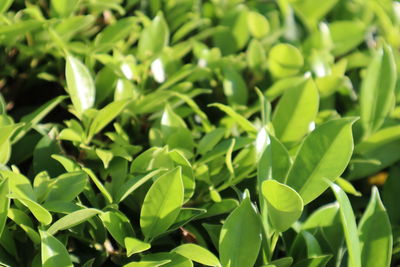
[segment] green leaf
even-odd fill
[[[84,172],[80,171],[74,171],[76,172],[71,172],[63,174],[54,179],[51,180],[51,185],[49,193],[46,199],[46,202],[53,201],[64,201],[66,202],[71,201],[77,197],[84,189],[86,185],[88,180],[87,176]],[[69,190],[65,190],[66,187]]]
[[[266,199],[268,216],[269,216],[271,223],[273,227],[276,231],[283,232],[287,230],[291,225],[299,219],[302,213],[303,209],[303,203],[302,199],[298,193],[294,190],[288,186],[273,180],[267,180],[262,183],[262,193],[265,199]]]
[[[149,25],[145,27],[140,36],[138,47],[138,53],[140,57],[145,59],[151,57],[155,57],[161,52],[164,47],[168,45],[169,41],[169,29],[163,14],[159,12]]]
[[[203,155],[208,152],[212,150],[221,140],[224,136],[225,130],[221,128],[217,128],[209,132],[202,138],[198,144],[197,151],[200,155]]]
[[[24,116],[21,118],[21,122],[25,123],[22,128],[18,130],[16,134],[13,137],[13,142],[15,143],[16,142],[24,136],[31,128],[37,124],[48,114],[58,105],[65,99],[68,97],[66,96],[58,96],[42,105],[38,108],[29,114]]]
[[[234,119],[235,122],[247,132],[250,133],[256,133],[257,131],[256,129],[251,122],[250,122],[245,118],[241,115],[235,111],[229,106],[217,103],[213,103],[215,104],[211,104],[208,106],[215,107],[216,107],[224,112],[233,119]]]
[[[354,118],[344,118],[328,121],[320,126],[308,135],[301,146],[286,180],[286,184],[296,190],[302,196],[305,205],[316,198],[326,190],[329,186],[325,180],[326,179],[333,181],[342,174],[350,160],[353,150],[353,140],[351,127],[355,120]]]
[[[153,267],[164,266],[172,261],[170,260],[162,260],[160,261],[150,261],[132,262],[127,264],[122,267]]]
[[[10,204],[10,199],[8,198],[9,190],[9,183],[8,179],[5,179],[0,182],[0,238],[1,236],[6,223],[8,211]]]
[[[272,47],[269,53],[269,67],[271,72],[275,77],[280,78],[292,76],[298,73],[304,64],[304,60],[302,55],[296,47],[289,44],[282,43],[276,45]]]
[[[79,116],[82,116],[82,113],[86,110],[93,107],[95,100],[95,92],[96,92],[93,79],[87,67],[78,59],[71,55],[67,55],[66,58],[66,73],[65,71],[67,85],[69,94],[73,105],[75,110]]]
[[[231,54],[243,48],[246,44],[249,37],[249,31],[247,23],[248,10],[246,6],[242,5],[236,5],[236,6],[225,11],[221,20],[220,25],[225,27],[215,33],[213,37],[214,45],[220,49],[224,55]]]
[[[126,99],[126,100],[115,101],[109,104],[98,112],[93,120],[90,125],[88,133],[88,139],[90,140],[93,136],[99,132],[113,120],[119,115],[130,102],[131,100]]]
[[[348,180],[344,179],[345,178],[338,177],[335,181],[345,192],[351,194],[355,196],[361,196],[361,193],[357,191],[354,187]]]
[[[311,78],[285,91],[274,112],[272,121],[276,136],[280,141],[286,144],[292,144],[298,141],[306,134],[310,131],[318,112],[319,102],[318,90],[313,80]]]
[[[177,167],[159,177],[152,185],[147,193],[142,206],[140,217],[140,225],[143,233],[146,238],[145,241],[150,240],[166,231],[174,222],[178,215],[183,202],[184,193],[181,170],[181,167]]]
[[[319,255],[317,256],[316,256],[301,260],[294,264],[293,267],[325,267],[332,257],[331,255]]]
[[[125,245],[127,252],[127,256],[129,257],[134,254],[145,251],[151,248],[151,244],[145,242],[135,238],[131,237],[126,237],[124,241],[125,241]]]
[[[342,224],[349,256],[348,259],[348,267],[361,267],[361,256],[360,241],[358,235],[357,227],[354,214],[352,209],[351,204],[347,196],[343,190],[338,186],[334,184],[331,184],[331,187],[339,204],[339,211]]]
[[[14,0],[4,0],[0,2],[0,13],[2,13],[6,12],[11,5],[12,5],[13,1]]]
[[[219,243],[219,248],[220,258],[222,266],[238,267],[249,266],[253,266],[257,258],[261,243],[261,223],[255,210],[251,203],[249,198],[246,198],[228,217],[223,225],[220,236]]]
[[[68,229],[73,227],[83,222],[100,213],[101,213],[101,211],[96,209],[88,208],[80,210],[71,213],[61,218],[55,222],[48,228],[47,232],[52,235],[54,235],[59,231]]]
[[[106,44],[111,45],[111,49],[115,44],[115,43],[125,38],[131,34],[133,29],[134,29],[135,21],[134,17],[128,17],[126,18],[120,19],[115,22],[115,23],[108,26],[103,30],[96,37],[95,44],[98,46],[104,45]]]
[[[83,171],[88,174],[90,178],[109,203],[113,203],[113,199],[111,195],[106,188],[97,177],[93,171],[91,169],[87,168],[83,168]]]
[[[308,27],[312,30],[316,29],[318,23],[336,4],[339,0],[328,0],[321,2],[318,0],[295,0],[297,1],[292,1],[294,9],[301,19],[305,22]]]
[[[24,126],[23,125],[22,123],[17,123],[19,124],[14,124],[2,126],[0,128],[0,145],[2,145],[9,141],[14,133],[20,128]]]
[[[51,223],[52,221],[52,217],[50,213],[46,209],[36,202],[30,199],[21,197],[17,197],[17,199],[27,207],[32,213],[37,220],[44,225],[47,225]]]
[[[318,209],[309,216],[302,226],[302,229],[311,233],[315,233],[315,236],[318,240],[320,244],[322,244],[327,241],[332,251],[336,254],[340,254],[340,247],[342,246],[344,239],[343,229],[341,225],[338,203],[331,203],[323,206]]]
[[[63,244],[56,238],[51,235],[45,231],[40,231],[41,241],[41,261],[43,267],[59,267],[57,266],[73,267],[70,257],[67,250]]]
[[[366,32],[366,28],[363,22],[357,21],[344,21],[335,21],[329,24],[329,28],[334,47],[332,53],[336,56],[342,55],[352,50],[360,44],[364,40]]]
[[[178,253],[179,254],[191,260],[207,266],[221,266],[221,265],[217,257],[214,255],[208,250],[198,245],[194,244],[183,244],[173,249],[172,252]]]
[[[0,175],[4,177],[2,178],[8,179],[10,191],[14,194],[19,197],[27,198],[32,200],[36,200],[36,198],[35,193],[30,182],[28,178],[21,174],[10,171],[0,171]]]
[[[260,38],[264,37],[269,33],[270,29],[270,25],[266,17],[265,17],[259,13],[254,11],[248,13],[247,21],[248,23],[249,30],[252,36],[256,38]]]
[[[380,266],[385,267],[383,266],[389,267],[391,262],[393,242],[392,231],[389,218],[385,208],[380,198],[378,188],[373,187],[369,203],[360,221],[358,228],[361,250],[361,262],[363,267]]]
[[[27,235],[32,241],[35,245],[39,245],[40,243],[40,237],[38,233],[33,229],[34,227],[33,223],[30,217],[23,212],[18,209],[10,208],[9,208],[7,216],[26,232]]]
[[[108,231],[112,236],[121,246],[125,248],[125,238],[129,237],[133,237],[135,236],[131,223],[127,217],[122,213],[118,211],[106,211],[108,212],[104,212],[99,215],[100,218],[104,224]]]
[[[139,175],[129,179],[124,183],[117,192],[115,198],[115,202],[118,203],[122,201],[127,197],[133,192],[148,181],[164,171],[165,170],[159,169],[158,170],[152,171],[145,175]]]
[[[250,68],[256,70],[261,70],[265,64],[266,60],[266,54],[264,49],[260,41],[253,39],[250,43],[246,52],[246,56],[247,62]]]
[[[224,93],[227,98],[229,105],[246,105],[248,100],[248,90],[245,82],[240,73],[235,69],[231,66],[223,66],[223,87]]]
[[[375,54],[367,69],[365,76],[362,82],[360,94],[360,106],[361,122],[366,136],[375,133],[382,125],[385,118],[391,110],[393,103],[397,74],[392,48],[385,44]]]
[[[79,2],[79,0],[51,0],[51,8],[61,17],[67,17],[76,9]]]
[[[193,263],[188,259],[178,254],[173,252],[168,252],[170,253],[162,253],[148,254],[143,257],[142,260],[149,261],[155,261],[170,260],[170,262],[162,266],[169,267],[193,267]]]

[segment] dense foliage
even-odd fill
[[[400,84],[397,79],[400,68],[400,3],[388,0],[85,0],[0,0],[0,265],[60,267],[69,266],[154,266],[177,267],[203,266],[248,267],[328,266],[371,267],[398,266],[400,253],[400,164]]]

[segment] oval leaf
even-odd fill
[[[274,180],[267,180],[262,183],[262,193],[265,199],[266,199],[268,216],[269,216],[272,225],[276,231],[282,232],[287,230],[292,224],[298,220],[302,213],[303,209],[303,203],[302,199],[298,193],[294,190],[288,186],[278,182]]]
[[[245,198],[239,207],[234,210],[228,217],[225,222],[220,233],[219,246],[220,258],[222,266],[238,267],[249,266],[253,266],[257,258],[261,243],[261,224],[258,215],[250,202],[249,198]]]

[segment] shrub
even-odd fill
[[[0,264],[7,266],[163,266],[284,267],[320,266],[379,267],[399,264],[399,234],[400,214],[398,210],[400,142],[398,65],[400,61],[400,7],[397,1],[317,0],[244,1],[150,0],[40,0],[36,1],[4,0],[0,2],[0,42],[1,48],[0,93]]]

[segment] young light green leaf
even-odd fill
[[[265,17],[259,13],[254,11],[248,13],[247,21],[248,23],[249,30],[252,36],[256,38],[261,38],[266,36],[270,30],[270,25],[266,17]]]
[[[150,240],[166,231],[174,222],[178,215],[183,202],[184,193],[181,170],[181,167],[177,167],[159,177],[152,185],[147,193],[142,206],[140,217],[140,225],[143,233],[146,238],[145,241]]]
[[[115,202],[118,203],[124,200],[127,196],[133,192],[142,185],[159,174],[165,170],[159,169],[148,173],[149,174],[143,175],[139,175],[134,177],[127,180],[124,184],[117,192],[115,198]]]
[[[171,251],[179,254],[191,260],[207,266],[221,266],[221,265],[217,257],[208,250],[198,245],[187,243],[189,244],[184,244],[177,247]]]
[[[361,196],[361,193],[357,191],[351,183],[347,180],[341,177],[338,177],[335,181],[345,192],[351,194],[355,196]]]
[[[380,128],[391,109],[393,104],[395,85],[396,85],[397,75],[396,66],[392,50],[388,45],[384,44],[382,48],[377,51],[369,65],[366,72],[365,77],[362,82],[360,94],[360,104],[361,122],[366,136],[374,133]]]
[[[41,241],[41,252],[42,266],[45,267],[59,267],[57,266],[73,267],[73,265],[68,252],[64,245],[56,238],[51,235],[45,231],[40,231]]]
[[[8,211],[10,204],[10,199],[8,198],[9,190],[9,185],[8,179],[5,179],[0,182],[0,237],[2,233],[6,223]]]
[[[207,152],[212,150],[215,146],[216,145],[220,142],[223,137],[225,132],[224,129],[220,128],[217,128],[208,133],[202,138],[198,144],[197,152],[201,155],[203,155]]]
[[[389,218],[385,208],[380,198],[378,189],[373,186],[370,201],[360,221],[358,228],[361,250],[361,260],[362,266],[369,267],[376,266],[389,267],[391,262],[393,242],[392,231]]]
[[[299,0],[293,2],[293,6],[296,13],[299,17],[303,20],[310,30],[315,30],[319,21],[335,6],[338,0],[328,0],[321,2],[317,0]]]
[[[55,222],[48,228],[47,232],[52,235],[54,235],[59,231],[71,228],[83,222],[100,213],[101,213],[101,211],[96,209],[91,208],[87,208],[85,209],[79,210],[71,213],[61,218]]]
[[[272,225],[275,230],[281,232],[285,231],[295,222],[299,219],[302,213],[303,209],[303,203],[302,199],[298,193],[294,190],[288,186],[278,182],[274,180],[267,180],[262,183],[262,194],[266,200],[268,215],[270,219]]]
[[[115,101],[109,104],[102,109],[98,112],[93,120],[90,125],[88,133],[88,140],[90,140],[95,134],[99,132],[106,126],[121,113],[131,100],[127,99],[123,100],[117,101]]]
[[[3,13],[8,10],[8,8],[12,5],[13,1],[14,0],[4,0],[0,2],[0,14]]]
[[[289,172],[286,183],[300,194],[305,204],[307,204],[316,198],[326,190],[329,186],[325,180],[326,179],[333,181],[342,174],[350,160],[353,150],[353,140],[351,127],[355,120],[354,118],[343,118],[329,121],[321,125],[307,136],[304,141]]]
[[[253,134],[257,132],[256,128],[254,127],[252,123],[251,123],[245,118],[241,115],[235,111],[229,106],[217,103],[216,103],[208,105],[211,107],[216,107],[222,111],[224,112],[238,123],[240,127],[242,127],[246,132],[251,133]]]
[[[95,88],[93,79],[87,67],[78,59],[71,55],[67,55],[66,60],[66,80],[69,94],[73,105],[78,115],[81,116],[84,111],[94,106],[95,99]]]
[[[155,56],[161,52],[164,47],[168,45],[169,41],[169,29],[163,14],[159,12],[149,25],[142,31],[139,41],[138,46],[138,54],[143,58],[147,58]]]
[[[36,202],[30,199],[21,197],[17,197],[17,199],[27,207],[32,213],[37,220],[44,225],[49,225],[52,221],[52,217],[50,213],[46,209]]]
[[[364,40],[366,32],[366,28],[363,22],[357,21],[347,21],[341,20],[339,21],[335,21],[329,24],[329,30],[331,34],[332,41],[334,46],[332,51],[335,56],[342,55],[350,51],[356,47]]]
[[[51,8],[61,17],[68,17],[74,11],[77,6],[77,5],[79,2],[79,0],[51,0]]]
[[[294,46],[284,43],[280,43],[271,48],[269,55],[269,67],[271,72],[275,77],[280,78],[296,75],[300,70],[304,63],[303,57],[300,51]]]
[[[219,248],[220,258],[222,266],[238,267],[249,266],[253,266],[257,258],[261,243],[261,224],[258,216],[254,208],[251,203],[249,197],[243,200],[240,206],[233,211],[226,220],[222,228],[219,241]]]
[[[125,245],[127,252],[127,256],[129,257],[134,254],[145,251],[151,248],[151,244],[148,243],[132,237],[126,237],[124,241],[125,241]]]
[[[352,209],[351,204],[347,196],[343,190],[339,186],[332,183],[331,187],[339,204],[339,211],[344,233],[349,256],[348,261],[349,267],[361,267],[361,256],[360,241],[358,235],[357,227],[354,214]]]
[[[272,121],[276,136],[279,140],[285,144],[291,144],[300,140],[303,136],[309,132],[311,127],[315,120],[317,115],[319,104],[319,99],[318,90],[313,80],[311,78],[285,91],[274,112]]]

